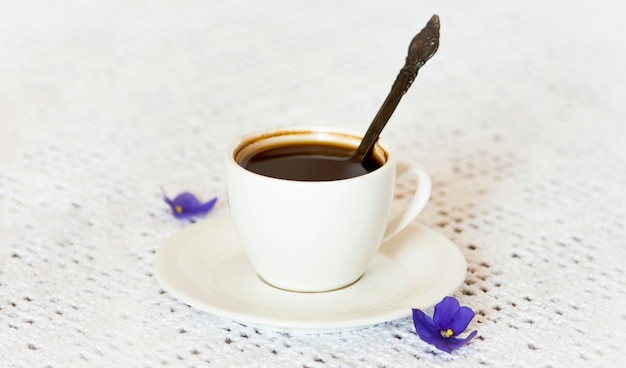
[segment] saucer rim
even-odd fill
[[[154,264],[155,276],[164,289],[177,299],[201,311],[220,317],[226,318],[248,326],[279,332],[312,334],[349,331],[371,327],[375,325],[404,318],[411,314],[411,308],[425,309],[431,307],[445,296],[454,294],[463,284],[467,274],[467,261],[457,245],[440,233],[422,224],[412,223],[400,233],[412,230],[427,231],[445,245],[447,249],[441,251],[454,258],[445,263],[454,264],[455,282],[448,282],[449,286],[445,290],[430,288],[417,294],[424,299],[425,295],[430,302],[411,303],[411,298],[415,299],[415,292],[409,293],[398,300],[377,309],[380,313],[369,312],[369,315],[340,320],[301,319],[275,318],[252,313],[250,311],[244,312],[223,307],[223,300],[214,299],[216,303],[211,304],[204,301],[207,295],[211,300],[211,295],[186,276],[178,265],[178,255],[186,244],[190,242],[189,237],[197,232],[207,231],[206,227],[213,228],[218,227],[220,221],[230,222],[225,225],[233,225],[229,213],[206,218],[174,234],[163,241],[155,254]],[[243,252],[240,244],[236,244],[237,249],[229,251],[239,255]],[[283,289],[283,293],[294,293]],[[199,297],[199,293],[203,294],[204,298]],[[439,282],[445,278],[440,276]]]

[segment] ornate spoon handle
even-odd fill
[[[439,33],[440,25],[438,15],[433,15],[426,25],[411,41],[405,63],[395,80],[389,93],[369,127],[354,156],[361,161],[369,155],[381,132],[395,110],[402,97],[407,91],[415,79],[419,70],[437,51],[439,44]]]

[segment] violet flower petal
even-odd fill
[[[200,205],[200,201],[191,193],[187,192],[184,192],[176,196],[172,202],[176,205],[178,205],[185,209],[194,208]]]
[[[471,334],[464,338],[446,338],[442,337],[443,341],[447,349],[442,349],[437,345],[435,343],[435,346],[446,352],[451,353],[451,351],[466,344],[477,335],[477,331],[476,330],[471,333]]]
[[[199,205],[192,210],[191,209],[187,212],[192,212],[195,214],[193,215],[205,214],[207,213],[213,208],[217,201],[217,197],[213,198],[207,202]]]
[[[451,353],[453,349],[459,347],[451,340],[457,340],[454,338],[449,338],[441,337],[440,335],[440,337],[436,339],[432,342],[429,343],[434,346],[438,349],[443,351],[447,353]]]
[[[460,306],[459,301],[452,297],[446,296],[442,301],[435,306],[433,316],[433,320],[438,327],[443,330],[450,328],[453,316],[459,310]]]
[[[419,338],[426,342],[432,344],[439,338],[441,338],[440,332],[438,328],[434,323],[432,319],[419,309],[412,309],[414,325]]]
[[[474,318],[475,314],[470,308],[466,307],[460,307],[454,314],[449,325],[444,327],[450,329],[454,332],[453,336],[456,336],[464,331],[467,327],[473,318]]]

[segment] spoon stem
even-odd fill
[[[357,159],[361,161],[371,152],[380,134],[398,105],[406,90],[405,87],[407,82],[410,77],[405,73],[400,72],[397,77],[388,95],[374,118],[357,150],[356,155]]]

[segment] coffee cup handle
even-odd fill
[[[416,190],[412,197],[402,210],[389,220],[386,229],[383,239],[383,242],[388,240],[397,234],[413,221],[423,209],[429,200],[432,188],[432,182],[430,177],[422,165],[414,161],[404,160],[398,161],[396,172],[396,183],[402,177],[406,175],[412,175],[416,177],[418,181]]]

